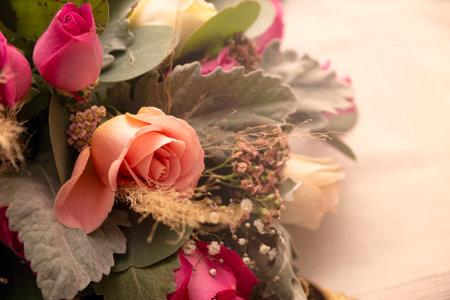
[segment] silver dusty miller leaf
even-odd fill
[[[114,264],[113,253],[124,253],[126,249],[126,239],[117,225],[129,225],[125,212],[119,211],[113,211],[103,225],[93,233],[87,235],[80,229],[73,229],[65,227],[56,220],[53,209],[53,202],[59,186],[57,175],[51,153],[49,152],[38,161],[29,163],[27,168],[31,174],[22,176],[10,174],[0,177],[0,192],[4,198],[8,198],[9,207],[6,214],[9,219],[10,229],[19,232],[19,238],[24,244],[25,258],[30,261],[32,270],[37,273],[37,283],[45,299],[71,299],[92,281],[99,282],[104,274],[109,274],[111,268]]]
[[[338,109],[345,109],[350,108],[352,104],[347,100],[353,97],[353,90],[350,84],[338,77],[335,72],[329,69],[323,69],[319,63],[314,59],[307,55],[300,57],[293,51],[281,52],[279,40],[268,45],[264,51],[260,65],[263,70],[269,74],[279,76],[283,83],[289,84],[297,98],[297,110],[291,117],[291,121],[295,123],[300,123],[310,119],[313,121],[307,126],[309,130],[316,130],[324,128],[328,123],[321,113],[325,112],[336,114]]]

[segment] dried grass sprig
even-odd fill
[[[202,228],[205,224],[222,225],[229,225],[233,223],[235,219],[235,213],[233,209],[225,206],[218,206],[208,199],[192,201],[193,192],[178,192],[173,189],[169,189],[164,187],[154,187],[150,188],[131,184],[129,185],[122,185],[116,193],[116,197],[119,201],[127,203],[131,209],[141,215],[141,220],[149,216],[153,218],[156,223],[163,223],[168,226],[182,237],[187,226],[197,229]],[[150,234],[149,239],[152,239]]]
[[[16,116],[22,107],[22,103],[11,108],[8,108],[0,105],[0,174],[11,166],[20,171],[22,166],[25,164],[25,158],[23,153],[27,147],[28,141],[25,135],[27,130],[23,127],[23,123],[17,121]]]

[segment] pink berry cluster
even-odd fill
[[[275,129],[271,131],[261,133],[257,136],[249,135],[240,135],[236,142],[236,149],[232,156],[233,160],[232,165],[234,178],[240,186],[240,191],[235,195],[239,198],[249,198],[256,204],[263,220],[265,224],[269,224],[274,220],[278,218],[282,199],[277,186],[283,179],[283,170],[286,162],[289,157],[289,148],[285,134],[279,129]]]
[[[257,47],[256,43],[252,40],[248,38],[242,33],[238,33],[234,35],[233,34],[233,38],[229,44],[227,45],[229,49],[229,55],[234,59],[240,64],[245,67],[246,73],[257,69],[261,58],[257,51]]]
[[[106,110],[104,106],[94,105],[82,111],[77,111],[71,114],[69,120],[72,122],[66,132],[70,136],[67,140],[68,144],[76,148],[80,152],[85,148],[89,146],[91,142],[92,136],[99,123],[101,120],[101,118],[106,116]]]

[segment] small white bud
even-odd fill
[[[207,247],[208,249],[208,253],[213,256],[219,253],[220,253],[220,246],[218,242],[216,241],[211,242]]]

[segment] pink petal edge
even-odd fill
[[[113,206],[115,191],[106,186],[99,177],[94,167],[90,153],[90,148],[86,148],[80,154],[76,162],[71,179],[64,184],[59,191],[56,198],[54,207],[56,218],[64,225],[71,228],[81,228],[88,234],[100,227],[107,217]]]

